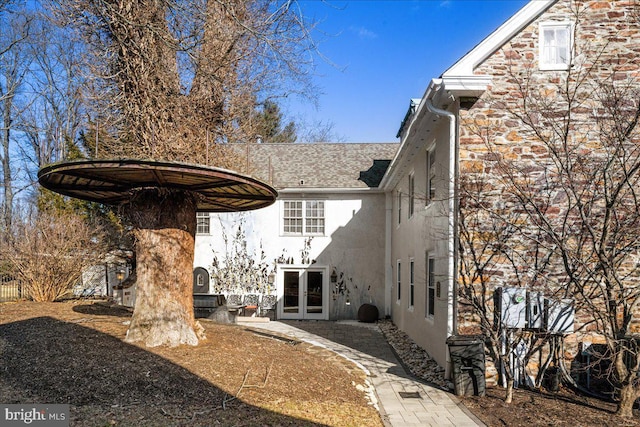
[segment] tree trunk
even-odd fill
[[[508,380],[507,385],[505,392],[505,396],[504,401],[507,405],[508,404],[512,403],[513,399],[513,392],[514,388],[513,384],[513,380]]]
[[[633,417],[633,407],[635,402],[638,397],[638,393],[635,389],[632,384],[625,384],[620,391],[620,399],[616,413],[619,416],[629,418]]]
[[[126,207],[127,213],[135,228],[134,234],[136,239],[137,279],[136,300],[132,319],[125,341],[130,342],[142,342],[149,347],[162,345],[175,346],[184,344],[197,345],[200,338],[204,338],[202,327],[195,320],[193,308],[192,277],[196,223],[196,210],[197,196],[192,192],[158,189],[146,189],[137,193]]]

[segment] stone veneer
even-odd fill
[[[523,182],[528,178],[540,184],[550,158],[546,147],[515,115],[520,109],[523,98],[523,89],[536,93],[537,104],[533,108],[542,108],[543,103],[554,109],[561,110],[568,105],[561,97],[569,73],[565,71],[541,71],[538,67],[538,40],[539,21],[572,21],[576,23],[575,36],[576,53],[571,71],[573,77],[588,76],[576,93],[585,102],[571,110],[576,124],[571,127],[571,139],[581,142],[581,149],[595,152],[601,148],[592,115],[594,109],[602,110],[593,94],[589,95],[598,81],[628,83],[637,89],[640,85],[640,18],[634,8],[634,2],[621,0],[573,2],[560,0],[476,68],[475,74],[492,76],[492,86],[471,106],[460,110],[460,174],[462,181],[468,180],[478,183],[478,193],[483,199],[478,204],[495,212],[509,214],[510,202],[500,178],[504,172],[494,160],[498,157],[518,168],[518,179]],[[530,256],[532,264],[537,256],[525,241],[508,240],[510,254],[515,257],[521,256],[518,270],[514,269],[505,255],[496,257],[483,276],[488,287],[485,292],[490,303],[490,295],[496,286],[525,286],[548,293],[558,291],[552,280],[544,280],[533,275],[524,261]],[[477,332],[477,318],[461,305],[458,318],[461,332]],[[476,231],[475,249],[499,239],[486,230]],[[596,331],[587,326],[588,340],[594,342],[599,339]],[[566,338],[569,344],[582,341],[585,337],[574,334]],[[558,266],[551,276],[559,282],[563,279],[562,269]],[[568,345],[565,356],[572,359],[576,353],[576,346]],[[580,326],[590,319],[577,312],[576,326]],[[511,212],[522,227],[527,227],[520,212]],[[549,208],[561,213],[561,200],[555,200]],[[485,253],[484,260],[500,251],[495,248]],[[491,221],[486,214],[479,213],[483,221]],[[463,202],[460,209],[469,209],[470,204]],[[576,87],[576,79],[569,82],[569,87]],[[533,119],[543,122],[544,117],[538,116]],[[637,273],[631,280],[637,283]]]

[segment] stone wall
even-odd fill
[[[572,149],[573,167],[583,177],[588,176],[589,165],[600,165],[605,158],[610,139],[617,132],[615,111],[630,112],[636,106],[640,84],[640,30],[637,6],[634,1],[564,1],[558,2],[476,68],[476,75],[489,75],[493,77],[491,88],[469,107],[460,109],[460,131],[461,221],[461,240],[461,266],[467,266],[460,278],[461,288],[475,294],[466,297],[486,301],[486,318],[492,318],[492,294],[496,286],[526,287],[553,296],[577,299],[576,328],[587,334],[590,342],[602,340],[598,330],[602,324],[592,323],[593,316],[581,307],[594,301],[580,301],[573,293],[577,287],[567,287],[568,278],[552,239],[537,233],[540,227],[548,226],[563,231],[563,245],[579,247],[584,244],[585,222],[572,231],[571,227],[578,214],[570,205],[573,201],[553,186],[563,182],[562,169],[550,149]],[[573,21],[575,26],[574,37],[575,50],[570,71],[541,71],[538,65],[540,21]],[[638,281],[638,247],[628,244],[626,257],[621,260],[615,280],[622,280],[621,287],[631,289]],[[551,220],[551,225],[535,224],[518,197],[524,192],[546,209],[541,216]],[[459,330],[463,332],[478,332],[479,317],[464,303],[458,311]],[[568,345],[565,357],[572,358],[577,354],[577,344],[585,338],[575,334],[567,338]],[[612,88],[628,96],[619,97],[620,105],[614,106],[602,99]],[[627,147],[636,147],[640,139],[635,129],[627,138]],[[593,216],[606,210],[598,203],[594,203]],[[621,209],[632,216],[635,206],[623,205]],[[586,190],[599,183],[582,182]],[[636,162],[638,154],[632,151],[630,163]],[[638,238],[631,227],[630,240]],[[637,324],[632,324],[630,332],[637,332]],[[619,225],[628,227],[632,222]]]

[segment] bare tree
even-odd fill
[[[31,18],[26,15],[0,10],[0,68],[0,109],[2,116],[0,123],[0,142],[2,149],[0,156],[0,161],[2,165],[3,193],[4,198],[2,220],[6,230],[11,229],[14,193],[14,183],[12,153],[13,137],[12,133],[16,128],[20,114],[17,99],[27,71],[29,59],[27,55],[26,43],[29,33]]]
[[[22,115],[20,130],[24,132],[26,143],[21,146],[21,153],[26,161],[31,183],[36,181],[35,172],[41,167],[51,163],[76,156],[81,153],[74,148],[79,138],[81,129],[86,126],[83,113],[84,109],[83,85],[85,81],[81,58],[83,54],[83,46],[70,30],[59,27],[53,23],[44,11],[40,11],[32,29],[33,38],[29,45],[32,60],[29,78],[26,82],[32,95],[32,99]]]
[[[65,3],[57,9],[60,18],[80,29],[90,47],[92,79],[87,87],[92,106],[93,119],[107,135],[99,141],[93,155],[99,157],[168,160],[235,168],[239,161],[225,149],[225,142],[245,140],[245,136],[255,134],[250,117],[261,95],[293,92],[307,88],[306,76],[308,61],[306,54],[311,46],[307,26],[291,1],[256,0],[252,1],[224,0],[185,2],[155,1],[119,2],[108,0],[78,0]],[[187,190],[141,189],[131,194],[131,201],[122,207],[122,212],[131,222],[135,230],[138,296],[127,340],[144,342],[151,346],[160,345],[197,344],[201,331],[193,316],[192,285],[193,252],[196,223],[197,194]],[[96,125],[95,134],[100,135]]]
[[[478,128],[485,128],[485,147],[488,153],[481,176],[491,174],[502,193],[480,207],[491,218],[501,218],[504,229],[517,236],[517,246],[525,256],[515,263],[513,257],[498,263],[504,272],[508,265],[534,269],[544,288],[574,299],[579,333],[604,344],[607,349],[601,356],[610,362],[609,379],[618,391],[619,400],[618,415],[629,417],[635,400],[640,396],[638,341],[634,335],[640,294],[637,284],[640,277],[640,180],[640,86],[635,75],[638,66],[629,60],[626,50],[630,47],[615,42],[619,30],[614,24],[602,30],[611,33],[600,38],[581,37],[585,9],[580,2],[575,2],[575,39],[573,67],[566,71],[546,74],[536,73],[535,64],[508,66],[503,85],[497,90],[505,95],[500,99],[483,99],[477,107],[506,112],[499,120],[477,120]],[[502,120],[509,120],[511,128],[518,131],[510,146],[494,137],[505,133]],[[524,61],[524,54],[510,49],[504,56]],[[499,200],[505,201],[512,214],[506,215],[497,208]],[[515,149],[526,142],[529,155],[525,156]],[[478,263],[471,269],[480,276],[485,266]],[[624,27],[637,29],[638,20],[630,20]],[[483,260],[496,255],[492,246]],[[494,275],[493,283],[510,283]]]

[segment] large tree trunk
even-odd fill
[[[137,295],[132,319],[125,341],[130,342],[142,342],[149,347],[162,345],[175,346],[183,344],[197,345],[200,338],[204,338],[202,328],[195,320],[193,308],[192,277],[196,223],[196,195],[192,192],[157,189],[145,189],[136,194],[126,207],[127,213],[135,228],[137,268]]]

